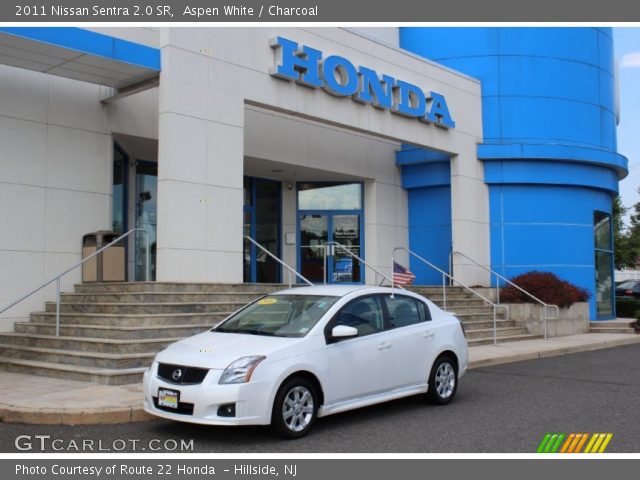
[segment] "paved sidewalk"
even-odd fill
[[[588,333],[582,334],[545,339],[530,340],[492,345],[485,345],[470,348],[470,368],[476,368],[514,362],[600,349],[608,348],[636,343],[640,343],[640,335],[634,334],[604,333]]]
[[[38,424],[102,424],[125,423],[150,420],[154,418],[142,410],[143,393],[141,384],[135,384],[119,386],[112,386],[93,383],[5,372],[0,371],[0,418],[2,422]]]
[[[113,386],[4,372],[0,371],[0,421],[11,423],[50,424],[104,424],[148,421],[154,418],[142,410],[142,385]],[[543,340],[532,340],[474,347],[470,347],[470,368],[475,368],[579,352],[632,344],[640,344],[640,334],[591,333]]]

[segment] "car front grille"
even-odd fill
[[[160,363],[158,366],[158,377],[170,383],[181,385],[193,385],[202,383],[209,370],[202,368]]]
[[[153,399],[154,407],[157,409],[168,412],[185,415],[193,415],[194,408],[194,404],[191,403],[181,402],[178,403],[178,409],[164,406],[160,406],[158,402],[158,397],[152,397]]]

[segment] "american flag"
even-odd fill
[[[395,284],[402,285],[408,285],[412,284],[416,277],[411,271],[405,268],[401,265],[394,261],[393,268],[393,280]]]

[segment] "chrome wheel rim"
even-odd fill
[[[446,399],[450,397],[454,393],[456,378],[455,371],[452,365],[447,362],[442,362],[439,366],[436,372],[435,379],[435,387],[438,394],[441,398]]]
[[[314,403],[312,394],[308,389],[302,386],[296,386],[286,394],[282,409],[282,414],[284,422],[288,429],[294,432],[300,432],[307,428],[312,421],[314,410]]]

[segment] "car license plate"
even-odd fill
[[[179,397],[179,391],[163,388],[158,389],[158,406],[165,407],[174,409],[178,409]]]

